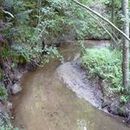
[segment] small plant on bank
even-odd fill
[[[130,100],[130,96],[128,95],[122,95],[120,98],[120,103],[124,104],[128,102]]]
[[[42,50],[43,54],[45,51],[46,54],[40,56],[39,59],[40,63],[39,61],[39,65],[42,65],[40,66],[47,64],[45,63],[49,63],[51,60],[56,59],[60,60],[62,62],[64,59],[60,52],[59,51],[57,47],[49,46],[51,47],[46,47]]]
[[[6,101],[8,96],[6,88],[5,89],[4,85],[0,84],[0,100]]]

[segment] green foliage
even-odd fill
[[[109,39],[109,37],[102,27],[100,26],[98,21],[96,20],[95,19],[92,15],[93,14],[89,13],[83,9],[78,7],[74,10],[76,10],[77,14],[74,20],[77,22],[74,22],[74,26],[77,36],[78,39],[87,39],[85,38],[90,39]],[[89,0],[83,0],[83,2],[82,3],[86,5],[91,7],[92,5],[92,9],[96,8],[96,6],[94,2],[95,1]],[[102,3],[102,1],[100,0],[96,2],[97,5],[97,2],[100,6]],[[103,15],[108,15],[106,14],[105,14]],[[101,21],[100,18],[99,21]]]
[[[4,79],[3,78],[3,71],[0,67],[0,80]]]
[[[59,52],[56,47],[52,47],[52,46],[48,48],[45,48],[44,51],[48,54],[44,55],[44,63],[48,63],[51,59],[55,59],[56,58],[61,60],[59,61],[63,61],[63,57],[62,56]]]
[[[2,29],[1,33],[13,41],[13,47],[12,45],[13,52],[14,58],[13,58],[16,62],[20,61],[20,62],[28,61],[29,62],[33,60],[33,61],[37,62],[36,58],[37,59],[42,59],[45,57],[41,57],[42,49],[42,41],[44,40],[46,45],[47,44],[52,44],[56,42],[65,35],[72,31],[76,38],[79,39],[86,37],[86,36],[90,38],[97,38],[99,39],[104,36],[106,38],[107,36],[105,32],[96,24],[95,19],[92,18],[78,6],[74,4],[71,0],[47,0],[43,1],[31,0],[3,0],[3,5],[6,10],[10,12],[14,15],[15,18],[11,18],[10,16],[6,16],[3,21],[6,21],[5,27]],[[89,5],[92,1],[93,0],[83,0],[82,2]],[[5,49],[4,54],[6,51]],[[20,56],[20,60],[19,59]]]
[[[88,14],[85,18],[84,22],[81,21],[80,23],[82,24],[80,26],[76,31],[79,37],[83,38],[92,39],[110,39],[108,35],[107,34],[97,22],[97,21]]]
[[[1,52],[0,51],[0,56],[5,59],[10,56],[10,52],[8,48],[3,48]]]
[[[124,104],[128,102],[130,99],[130,95],[126,94],[122,94],[124,95],[121,95],[120,99],[120,103]]]
[[[101,78],[101,79],[107,83],[107,88],[109,91],[120,92],[123,90],[122,83],[122,79],[121,62],[121,53],[117,51],[112,51],[108,49],[104,48],[100,49],[86,49],[84,53],[83,54],[82,59],[82,63],[83,65],[88,71],[91,76],[97,76]]]
[[[2,129],[6,130],[7,129],[8,130],[9,128],[9,130],[14,127],[11,126],[10,120],[8,114],[4,112],[0,112],[0,130]]]
[[[119,0],[114,0],[114,4],[115,10],[122,8],[121,7],[121,1]],[[103,0],[104,4],[105,4],[109,7],[113,6],[112,5],[112,0]]]
[[[0,127],[0,130],[20,130],[18,128],[8,127]]]
[[[123,22],[122,24],[122,22],[124,18],[123,19],[122,12],[122,1],[118,0],[114,0],[113,4],[112,1],[113,0],[104,0],[104,3],[107,7],[110,17],[111,17],[112,11],[112,5],[114,9],[113,12],[114,16],[112,17],[114,17],[113,21],[115,25],[121,29],[122,29]],[[116,35],[119,36],[121,35],[117,33],[119,32],[115,32]]]
[[[3,100],[7,100],[7,95],[8,97],[7,91],[4,85],[0,84],[0,99]]]
[[[21,62],[22,63],[26,63],[27,60],[29,63],[30,59],[30,56],[34,54],[32,53],[31,52],[31,48],[29,49],[30,48],[26,46],[26,43],[25,45],[23,44],[24,45],[14,44],[12,47],[12,53],[11,53],[14,58],[14,61],[17,63]]]
[[[58,0],[60,1],[43,1],[45,2],[35,0],[31,1],[27,0],[28,1],[22,0],[4,0],[3,5],[6,9],[7,10],[11,11],[11,12],[15,17],[14,19],[8,18],[10,17],[5,17],[5,22],[11,26],[7,26],[2,29],[2,34],[10,39],[12,39],[13,43],[12,47],[11,48],[11,55],[16,63],[21,62],[29,62],[33,60],[37,63],[42,59],[45,61],[43,56],[42,58],[42,52],[47,50],[46,49],[45,47],[43,51],[42,42],[44,40],[46,44],[51,44],[57,42],[54,40],[59,38],[58,37],[69,30],[71,26],[68,19],[69,11],[69,3],[70,2]],[[4,49],[2,53],[2,57],[6,57],[10,56],[10,51]],[[55,48],[48,48],[48,53],[52,51],[56,53]],[[58,53],[56,57],[60,57]]]
[[[36,65],[42,67],[47,63],[49,63],[51,60],[56,59],[60,60],[62,62],[63,61],[63,57],[60,53],[58,49],[55,47],[51,46],[49,47],[45,47],[44,50],[41,51],[46,54],[42,54],[44,55],[40,57],[37,59],[37,62],[35,62]]]
[[[0,84],[0,100],[7,100],[7,99],[8,96],[7,91],[4,85]]]
[[[10,117],[9,117],[8,113],[5,112],[3,111],[0,112],[0,130],[18,130],[18,128],[15,128],[11,125]],[[3,97],[3,95],[5,95],[5,92],[4,91],[7,91],[6,90],[2,88],[2,92],[0,87],[0,98],[2,101],[3,99],[1,99],[1,95]],[[0,86],[1,87],[1,86]],[[6,94],[7,94],[7,93]]]

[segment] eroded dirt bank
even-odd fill
[[[100,85],[99,85],[98,81],[95,80],[91,81],[87,79],[89,78],[86,78],[86,74],[85,70],[82,69],[80,65],[81,64],[77,62],[79,61],[73,61],[71,62],[67,62],[59,66],[56,71],[59,79],[69,88],[74,92],[78,95],[77,96],[86,100],[91,103],[91,104],[97,108],[100,108],[102,104],[102,100],[100,100],[104,97],[103,96],[100,89]]]

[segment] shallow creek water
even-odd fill
[[[37,69],[36,71],[27,73],[23,78],[22,81],[23,91],[18,95],[13,97],[12,99],[14,106],[15,109],[14,114],[15,114],[14,125],[21,129],[30,130],[129,130],[130,128],[121,123],[121,121],[115,117],[115,118],[91,106],[91,104],[84,100],[77,97],[76,94],[69,89],[60,81],[59,81],[55,72],[57,67],[61,64],[59,61],[51,61],[50,63],[43,68]],[[78,48],[74,45],[65,45],[61,47],[61,51],[65,57],[65,60],[73,60],[78,52]],[[104,45],[104,42],[99,43]]]

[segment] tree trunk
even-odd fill
[[[112,4],[111,2],[112,7],[111,10],[112,8],[111,13],[111,21],[114,25],[115,24],[114,19],[114,13],[115,15],[114,11],[115,13],[114,6],[114,0],[111,0]],[[114,40],[112,39],[111,38],[112,44],[111,45],[113,49],[114,49],[116,45],[116,41],[115,43],[116,39],[115,41],[115,36],[114,38],[113,36]],[[115,34],[115,31],[113,27],[112,28],[112,33]]]
[[[114,13],[115,15],[114,10],[114,0],[112,0],[112,7],[111,20],[113,24],[114,22]]]
[[[123,44],[124,42],[123,47],[123,64],[122,68],[123,76],[123,85],[127,90],[129,86],[129,41],[125,38],[123,36]],[[124,22],[123,30],[125,34],[129,37],[129,19],[128,21],[129,17],[129,13],[128,4],[128,0],[122,0],[123,14],[125,19]]]

